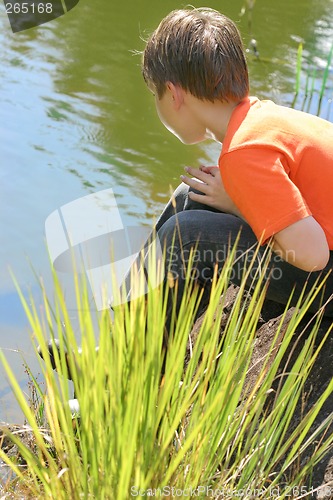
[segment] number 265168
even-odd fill
[[[32,3],[25,2],[21,3],[6,3],[5,6],[7,14],[26,14],[30,13],[34,14],[37,13],[41,14],[45,13],[49,14],[52,13],[52,3],[46,3],[40,2]]]

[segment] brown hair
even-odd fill
[[[174,10],[164,18],[148,40],[143,56],[142,71],[146,83],[153,83],[160,99],[163,95],[168,81],[180,85],[183,89],[199,99],[227,101],[240,101],[249,93],[248,71],[241,36],[235,24],[228,18],[217,11],[207,8]]]

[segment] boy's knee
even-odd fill
[[[183,182],[181,182],[177,187],[174,192],[172,196],[172,197],[176,199],[180,197],[184,199],[185,198],[187,197],[189,189],[189,186],[187,185]]]

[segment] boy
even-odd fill
[[[191,249],[195,249],[194,276],[203,293],[197,316],[201,313],[209,300],[210,286],[216,265],[222,268],[230,248],[237,242],[237,258],[230,278],[237,284],[241,281],[244,266],[251,257],[251,250],[260,244],[262,254],[268,244],[273,251],[269,266],[269,284],[266,297],[286,305],[293,292],[293,303],[297,300],[306,284],[310,288],[320,276],[326,277],[325,293],[314,301],[309,310],[314,312],[333,295],[333,207],[333,124],[316,117],[249,96],[248,71],[240,34],[232,21],[218,12],[208,8],[173,11],[163,20],[148,41],[144,52],[142,71],[148,87],[155,96],[157,112],[164,125],[184,143],[193,144],[210,138],[223,144],[218,166],[185,169],[190,176],[181,176],[183,183],[179,186],[157,222],[156,229],[162,245],[166,248],[166,269],[178,283],[176,298],[169,293],[171,307],[174,297],[179,308],[184,288],[187,260]],[[333,301],[326,303],[325,314],[333,317]],[[124,284],[130,294],[130,272]],[[49,347],[52,360],[54,346],[50,343]],[[170,328],[170,314],[167,319],[166,330]]]
[[[175,193],[176,215],[169,204],[159,220],[157,228],[161,243],[166,244],[167,268],[178,281],[179,301],[183,287],[184,269],[189,248],[196,248],[195,275],[198,283],[204,288],[207,302],[209,295],[209,286],[216,264],[221,268],[228,250],[240,236],[236,247],[240,255],[233,281],[239,282],[248,250],[260,242],[262,251],[268,245],[272,248],[271,269],[267,297],[281,303],[287,302],[294,288],[294,302],[299,296],[305,283],[312,285],[321,273],[324,277],[333,268],[333,124],[314,116],[249,96],[248,71],[240,34],[232,21],[215,10],[202,8],[172,11],[160,24],[148,40],[143,56],[143,75],[149,89],[154,94],[158,115],[163,124],[184,143],[193,144],[210,138],[223,144],[218,167],[185,168],[188,175],[181,176],[183,183]],[[333,293],[333,277],[329,274],[326,284],[324,301]],[[332,301],[325,308],[326,315],[333,315]],[[317,311],[319,299],[312,305],[312,310]],[[204,308],[204,300],[199,312]]]

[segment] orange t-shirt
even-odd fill
[[[271,236],[301,219],[312,215],[322,227],[326,235],[329,247],[333,251],[333,124],[325,120],[303,112],[277,105],[270,101],[261,101],[254,97],[250,97],[243,100],[233,111],[222,147],[219,163],[222,178],[226,191],[252,228],[258,239],[264,242]]]

